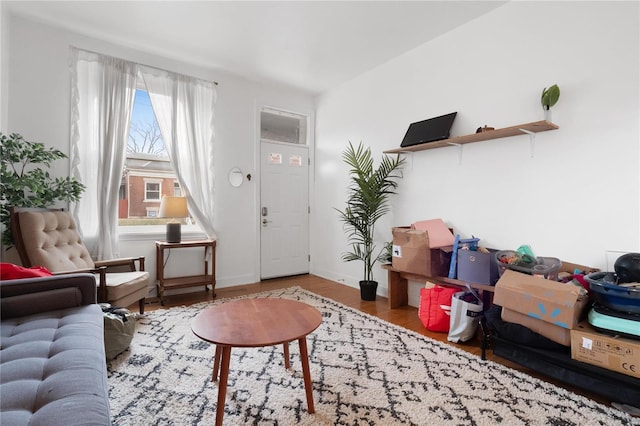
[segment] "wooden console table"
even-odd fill
[[[471,283],[445,277],[431,277],[405,272],[394,270],[391,264],[386,264],[381,266],[388,271],[388,300],[389,308],[392,309],[408,305],[408,280],[416,281],[420,282],[431,281],[435,284],[446,286],[466,288],[467,284],[472,288],[478,290],[481,294],[485,308],[488,308],[491,304],[495,290],[494,286]]]
[[[215,289],[216,283],[215,277],[216,273],[215,254],[216,240],[184,240],[178,243],[171,243],[164,241],[156,241],[156,268],[159,297],[162,305],[164,305],[164,290],[192,287],[200,285],[204,285],[206,292],[210,289],[208,287],[210,284],[213,297],[216,297]],[[165,278],[165,267],[166,261],[164,253],[165,250],[183,248],[196,248],[199,247],[204,247],[204,273],[201,275],[195,275]],[[209,258],[211,263],[211,274],[209,274]]]

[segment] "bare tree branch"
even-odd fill
[[[127,153],[144,153],[159,156],[166,156],[166,151],[160,130],[157,121],[154,120],[149,122],[144,122],[138,121],[131,123],[129,135],[129,142],[127,148]]]

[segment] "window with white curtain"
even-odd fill
[[[177,219],[159,218],[158,214],[162,196],[183,196],[176,179],[176,175],[170,163],[159,126],[141,73],[138,73],[137,86],[131,117],[125,165],[122,180],[122,187],[126,189],[120,200],[121,206],[118,217],[118,230],[120,234],[144,234],[164,232],[164,226],[167,221]],[[199,230],[195,225],[183,228],[183,232],[191,232]],[[186,219],[182,220],[184,225],[194,223]]]
[[[118,217],[122,212],[122,201],[135,195],[132,188],[123,176],[130,157],[141,163],[150,160],[144,156],[162,154],[154,149],[162,145],[165,157],[159,185],[143,186],[138,196],[153,199],[162,196],[163,187],[175,194],[176,186],[187,197],[190,213],[208,238],[216,238],[213,226],[214,210],[214,113],[216,98],[216,83],[142,65],[105,55],[72,47],[70,65],[72,77],[71,146],[71,162],[72,174],[87,187],[82,199],[72,207],[85,242],[95,259],[109,259],[118,255],[118,233],[124,226],[118,227]],[[140,140],[131,140],[131,131],[141,129],[131,125],[132,113],[141,86],[145,87],[159,133],[150,128],[155,144],[146,143],[147,152],[140,152]],[[159,178],[144,170],[137,173],[140,177]],[[155,206],[147,206],[144,216],[152,215]]]

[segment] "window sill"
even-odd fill
[[[119,241],[164,240],[166,236],[166,227],[163,225],[145,225],[141,226],[122,226],[118,227]],[[183,239],[202,239],[206,238],[206,234],[196,225],[183,225],[181,232]]]

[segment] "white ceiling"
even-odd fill
[[[314,93],[320,93],[354,77],[502,5],[504,1],[212,1],[3,1],[4,11],[126,46],[194,64],[227,71],[253,80],[286,84]]]

